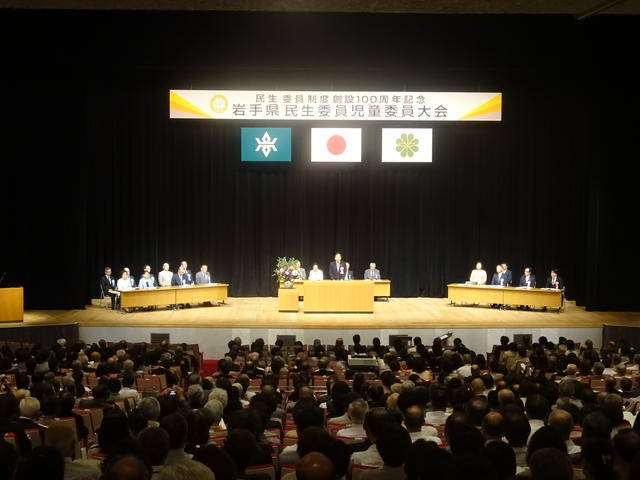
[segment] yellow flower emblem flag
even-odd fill
[[[411,163],[427,163],[432,161],[432,129],[398,128],[382,128],[382,162]]]

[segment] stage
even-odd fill
[[[486,306],[453,306],[445,298],[391,298],[387,301],[376,301],[373,314],[327,314],[295,312],[279,313],[277,297],[230,297],[226,304],[211,306],[196,306],[176,311],[164,308],[148,311],[143,310],[127,313],[108,309],[108,299],[101,302],[96,300],[84,310],[58,311],[26,311],[24,324],[4,324],[3,327],[78,324],[80,338],[90,343],[103,338],[111,342],[123,339],[134,341],[150,341],[150,333],[169,333],[171,342],[199,343],[207,358],[218,358],[225,353],[227,340],[239,335],[245,342],[260,337],[272,344],[280,334],[295,335],[298,340],[308,344],[318,337],[324,343],[333,343],[336,337],[342,336],[348,344],[352,335],[359,332],[364,343],[370,344],[375,336],[388,343],[388,335],[403,334],[422,336],[424,342],[430,342],[434,337],[450,331],[462,338],[469,347],[478,351],[489,349],[501,336],[519,333],[531,333],[535,339],[540,335],[545,335],[555,342],[560,335],[579,340],[592,339],[597,346],[602,342],[602,325],[640,326],[640,313],[620,312],[588,312],[571,302],[566,302],[564,312],[546,311],[497,310]],[[0,327],[0,341],[5,338]]]

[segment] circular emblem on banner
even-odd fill
[[[223,113],[227,108],[228,102],[225,96],[219,94],[212,97],[210,103],[211,110],[215,113]]]

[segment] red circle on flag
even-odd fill
[[[343,136],[337,135],[333,135],[328,139],[327,144],[327,148],[331,154],[338,155],[342,154],[346,148],[346,141]]]

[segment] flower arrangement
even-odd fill
[[[294,268],[298,260],[294,258],[278,257],[276,260],[276,267],[273,272],[273,276],[277,278],[278,282],[287,282],[291,283],[294,280],[299,278],[299,272]]]

